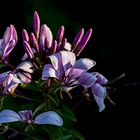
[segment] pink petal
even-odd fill
[[[34,13],[33,20],[33,25],[34,31],[36,35],[36,36],[38,40],[40,29],[40,19],[38,14],[36,10]]]
[[[50,48],[52,44],[53,36],[51,31],[49,27],[45,24],[43,25],[42,25],[41,29],[40,38],[40,42],[42,45],[44,50],[45,48],[46,43],[45,45],[45,39],[47,42],[47,47]]]

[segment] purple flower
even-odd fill
[[[14,122],[21,121],[25,123],[32,124],[30,123],[39,124],[49,124],[54,125],[61,126],[63,125],[63,121],[62,119],[56,112],[52,111],[48,111],[40,114],[36,116],[34,120],[33,119],[32,111],[30,110],[19,111],[19,113],[14,112],[16,111],[8,110],[4,110],[0,112],[0,123],[5,123]]]
[[[4,94],[7,94],[9,91],[12,95],[20,82],[21,83],[22,83],[21,80],[18,79],[16,74],[14,74],[10,71],[0,74],[0,86],[3,90],[4,88]]]
[[[56,78],[59,82],[63,90],[68,91],[74,86],[78,84],[77,82],[77,78],[81,76],[84,73],[91,68],[96,64],[95,61],[92,60],[87,58],[80,59],[77,61],[76,62],[76,57],[74,53],[66,51],[61,51],[58,53],[54,54],[50,56],[49,57],[51,61],[51,64],[48,64],[44,65],[42,76],[42,80],[47,80],[49,78]]]
[[[15,27],[12,25],[11,25],[8,27],[7,28],[2,39],[0,39],[0,56],[3,61],[7,62],[8,61],[8,57],[11,51],[12,51],[16,44],[18,39],[17,38],[17,33]]]
[[[99,107],[99,112],[103,111],[105,108],[104,100],[106,96],[107,92],[105,86],[104,88],[104,83],[105,85],[108,81],[103,75],[98,73],[99,72],[94,72],[92,73],[86,73],[82,74],[78,80],[78,83],[84,87],[85,89],[91,87],[91,90],[95,100]]]

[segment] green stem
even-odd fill
[[[22,135],[29,137],[33,140],[40,140],[38,138],[31,136],[28,134],[24,132],[22,132],[10,127],[8,127],[8,129],[14,131],[15,133],[15,135],[21,134]],[[8,138],[8,139],[14,137],[14,135],[10,135]]]
[[[2,97],[0,101],[0,109],[1,111],[2,107],[5,97]]]

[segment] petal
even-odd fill
[[[19,115],[19,114],[14,111],[10,110],[4,110],[0,112],[0,123],[5,123],[12,122],[21,121],[21,119]]]
[[[28,42],[24,41],[23,44],[26,54],[27,52],[28,58],[33,59],[34,59],[34,54],[31,47],[30,46]]]
[[[102,87],[100,84],[96,83],[97,84],[93,85],[91,89],[94,96],[95,100],[99,107],[99,110],[100,112],[104,110],[105,107],[104,100],[107,92],[105,87]]]
[[[22,31],[22,37],[23,41],[29,42],[29,37],[28,33],[24,28]]]
[[[5,44],[6,44],[10,41],[11,35],[11,28],[9,27],[8,26],[3,36],[4,45]]]
[[[32,68],[33,66],[31,62],[29,61],[25,61],[21,63],[17,66],[17,69],[20,69],[24,71],[29,73],[33,73],[34,71]]]
[[[15,44],[16,44],[18,39],[16,30],[14,26],[12,25],[10,25],[11,31],[11,41],[12,39],[15,40]]]
[[[95,84],[95,83],[97,80],[97,78],[91,74],[89,73],[84,73],[79,77],[78,82],[79,84],[86,88],[88,88]]]
[[[77,46],[78,46],[81,41],[82,38],[84,34],[84,29],[82,28],[77,34],[72,44],[72,50],[75,50]]]
[[[5,84],[5,83],[7,76],[9,75],[9,73],[11,73],[11,71],[8,71],[0,74],[0,85],[2,85],[3,86],[3,82]],[[4,85],[4,86],[6,86]]]
[[[45,47],[45,39],[47,43],[47,47],[50,48],[52,44],[53,36],[51,31],[49,27],[45,24],[44,25],[43,24],[41,28],[40,39],[40,43],[42,44],[43,48],[42,48],[44,51]]]
[[[62,51],[60,52],[62,56],[62,63],[64,68],[64,72],[65,71],[70,68],[75,64],[76,58],[75,54],[71,52],[66,51]]]
[[[68,39],[64,38],[59,46],[58,45],[57,52],[58,52],[62,51],[65,47],[67,42],[67,40]]]
[[[96,65],[96,62],[92,60],[87,58],[82,58],[84,59],[80,59],[77,61],[76,62],[74,66],[74,68],[83,69],[86,71],[90,69],[91,68]]]
[[[35,36],[34,33],[31,33],[30,36],[30,40],[32,44],[32,46],[33,46],[35,50],[34,53],[36,52],[39,53],[39,48],[38,41]]]
[[[64,29],[65,31],[64,26],[61,26],[58,31],[56,39],[59,44],[62,40],[64,35]]]
[[[39,124],[49,124],[53,125],[62,126],[63,124],[63,120],[62,119],[56,112],[52,111],[47,111],[49,112],[45,112],[40,114],[35,118],[34,123]]]
[[[32,110],[26,110],[22,111],[19,111],[19,114],[22,120],[28,122],[28,121],[32,121]]]
[[[105,109],[104,98],[101,98],[95,95],[94,94],[94,98],[99,108],[99,112],[101,112]]]
[[[63,65],[62,62],[62,58],[61,53],[56,53],[50,56],[49,57],[51,61],[53,67],[61,77],[64,73]]]
[[[7,82],[5,86],[6,86],[4,90],[4,94],[5,93],[8,91],[11,93],[15,92],[14,91],[17,87],[19,83],[22,83],[21,80],[18,79],[16,75],[13,75],[12,80],[11,77],[6,77],[9,78],[10,78],[11,82]],[[10,79],[5,79],[8,80]],[[9,75],[11,75],[10,73]]]
[[[70,81],[75,79],[79,77],[84,73],[85,73],[85,70],[73,68],[72,69],[68,69],[65,74],[67,76],[65,77],[69,77],[68,78],[69,83]]]
[[[20,78],[20,80],[24,83],[30,83],[32,78],[30,73],[22,72],[23,73],[19,72],[15,74]]]
[[[103,75],[97,72],[93,72],[93,73],[97,78],[97,82],[102,85],[107,83],[108,81]]]
[[[51,64],[48,64],[44,65],[44,66],[42,74],[42,80],[46,80],[50,77],[53,77],[59,79],[59,75],[58,74]]]
[[[71,51],[72,44],[71,46],[71,44],[67,42],[64,47],[67,51]]]
[[[82,39],[75,51],[76,56],[80,56],[79,55],[85,47],[88,42],[90,38],[92,33],[92,29],[89,29],[82,38]]]
[[[36,34],[38,40],[40,29],[40,19],[38,14],[36,10],[34,13],[33,20],[33,25],[34,31]]]
[[[75,62],[76,58],[74,53],[66,51],[62,51],[58,53],[56,53],[53,55],[49,56],[49,57],[54,68],[59,74],[61,77],[63,76],[65,71],[73,66]]]

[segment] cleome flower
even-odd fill
[[[31,62],[29,61],[25,61],[21,63],[17,66],[16,70],[12,71],[5,72],[0,74],[0,88],[3,92],[3,94],[8,94],[9,91],[12,95],[13,94],[18,85],[18,84],[23,83],[27,83],[31,82],[31,72],[32,74],[34,70],[32,68],[33,66]]]
[[[80,76],[91,68],[96,64],[93,60],[86,58],[78,59],[80,60],[76,61],[76,57],[74,53],[66,51],[61,51],[58,53],[56,53],[50,56],[49,56],[51,63],[52,64],[48,64],[44,65],[43,71],[42,74],[42,80],[47,80],[49,78],[56,78],[59,82],[61,86],[61,89],[65,91],[68,91],[74,87],[78,85],[77,80]]]
[[[56,112],[52,111],[48,111],[40,114],[36,116],[34,120],[33,119],[33,115],[31,110],[18,111],[20,112],[18,113],[14,112],[16,111],[10,110],[4,110],[0,112],[0,123],[5,123],[14,122],[21,121],[28,124],[33,124],[31,123],[38,124],[49,124],[54,125],[61,126],[63,125],[63,121],[62,119]]]
[[[86,73],[82,74],[78,80],[78,83],[84,87],[85,89],[90,88],[91,88],[91,91],[97,104],[99,107],[99,112],[103,111],[105,108],[104,100],[107,94],[106,87],[105,89],[104,83],[105,85],[108,81],[103,75],[97,72],[92,72],[94,73]]]
[[[21,83],[22,83],[21,80],[18,79],[17,75],[13,73],[10,71],[3,73],[0,74],[0,87],[3,91],[4,88],[3,94],[8,94],[9,91],[12,95],[20,82]]]

